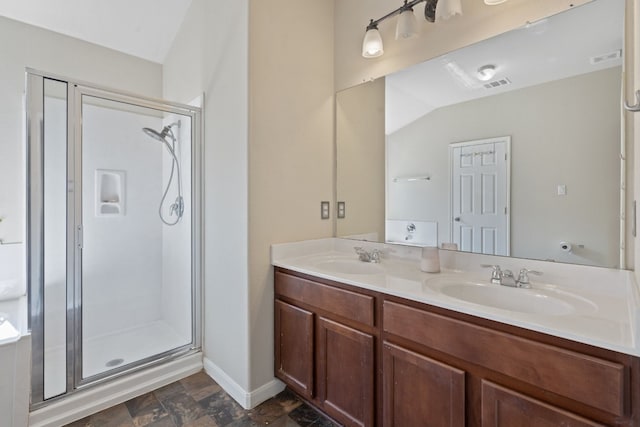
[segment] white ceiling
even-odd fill
[[[0,0],[0,15],[19,21],[60,33],[155,62],[159,63],[163,62],[188,9],[192,0]]]
[[[386,77],[386,133],[390,134],[437,108],[559,79],[599,70],[622,64],[621,59],[605,62],[595,65],[590,64],[590,57],[611,53],[622,48],[624,1],[598,0],[559,14],[523,28],[512,31],[485,41],[414,66]],[[512,84],[487,90],[475,76],[478,67],[491,63],[496,66],[497,74],[491,81],[507,77]],[[468,78],[468,86],[450,71],[453,66]]]

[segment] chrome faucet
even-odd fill
[[[505,286],[521,288],[531,288],[531,286],[528,274],[541,275],[543,274],[539,271],[529,270],[525,268],[521,269],[517,278],[516,278],[511,270],[502,270],[499,265],[481,265],[485,268],[492,268],[491,279],[490,278],[491,283]]]
[[[503,286],[514,287],[518,287],[518,285],[513,273],[511,270],[506,269],[502,271],[501,279],[499,284]]]
[[[355,250],[358,256],[360,261],[364,262],[375,263],[379,263],[380,259],[381,251],[377,249],[373,249],[369,252],[361,247],[354,247]]]

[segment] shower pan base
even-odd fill
[[[144,360],[154,355],[184,346],[190,342],[190,338],[181,337],[162,319],[143,325],[92,338],[86,341],[83,348],[83,377],[86,378],[104,373],[116,367],[121,367],[133,362]],[[45,369],[45,384],[65,384],[65,371],[60,369]],[[45,350],[47,358],[55,366],[64,366],[64,346]],[[120,359],[121,363],[113,363]],[[46,391],[45,395],[53,394]],[[64,392],[64,388],[60,392]]]
[[[102,336],[92,338],[84,342],[83,355],[83,377],[90,377],[113,369],[107,363],[117,359],[123,359],[122,363],[115,365],[119,367],[174,349],[181,347],[190,343],[192,337],[180,337],[164,320],[158,320],[148,324]]]

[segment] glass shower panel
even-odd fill
[[[82,127],[81,132],[82,160],[82,270],[81,274],[82,312],[82,379],[99,376],[111,370],[142,363],[155,356],[192,344],[192,282],[191,117],[111,99],[83,94],[81,98]]]
[[[44,332],[44,350],[43,354],[44,376],[44,398],[46,399],[65,393],[67,389],[66,367],[67,363],[66,346],[67,334],[66,310],[67,262],[67,226],[67,83],[44,78],[43,125],[43,165],[44,199],[44,296],[43,300]]]

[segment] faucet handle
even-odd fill
[[[500,284],[502,276],[502,271],[499,265],[482,264],[481,267],[486,268],[492,268],[491,278],[490,281],[495,284]]]
[[[519,273],[518,280],[517,278],[517,283],[522,287],[529,287],[530,285],[529,276],[527,275],[531,274],[541,276],[543,273],[539,271],[531,270],[524,268],[522,268]]]

